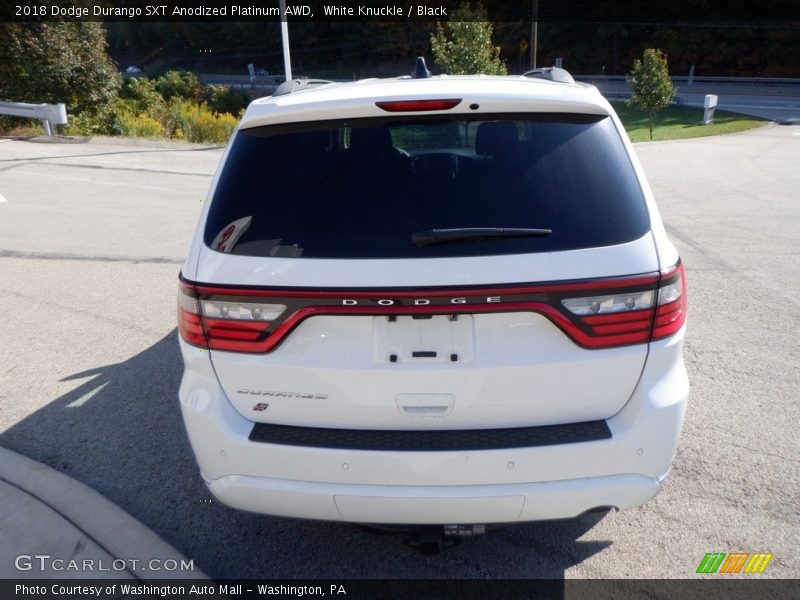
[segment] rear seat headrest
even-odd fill
[[[516,125],[511,122],[484,122],[479,125],[476,134],[476,154],[484,156],[492,156],[505,155],[514,152],[518,142],[518,135]]]

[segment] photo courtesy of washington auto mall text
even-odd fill
[[[84,598],[94,598],[102,600],[144,598],[148,599],[159,598],[210,598],[215,597],[252,599],[259,598],[298,598],[311,597],[348,598],[347,585],[340,583],[327,583],[323,585],[308,585],[284,583],[248,583],[228,584],[208,582],[188,583],[178,583],[162,581],[158,583],[126,582],[115,583],[107,582],[64,583],[16,584],[14,590],[16,598],[31,598],[42,597],[69,600]]]

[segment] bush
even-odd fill
[[[243,91],[234,89],[228,86],[220,85],[210,85],[207,93],[208,102],[212,110],[218,113],[229,113],[233,115],[239,114],[250,103],[251,99],[249,94]]]
[[[18,136],[22,137],[35,136],[41,136],[45,132],[41,122],[32,120],[7,116],[0,116],[0,135],[7,136]]]
[[[203,101],[205,96],[206,90],[204,86],[199,79],[194,73],[186,71],[169,71],[154,81],[155,88],[161,95],[165,101],[169,101],[176,97],[197,102]]]
[[[78,114],[68,116],[68,123],[66,127],[66,131],[67,135],[78,135],[85,136],[102,135],[106,134],[105,128],[102,123],[102,119],[98,118],[98,113],[83,112]]]
[[[163,97],[156,88],[155,81],[142,76],[141,78],[129,78],[124,81],[120,94],[120,98],[124,99],[128,107],[134,112],[138,114],[144,112],[154,115],[159,114],[163,115],[166,108],[166,103]]]
[[[122,135],[134,137],[167,137],[201,143],[226,143],[239,121],[230,112],[238,114],[249,100],[247,94],[222,86],[214,86],[207,92],[192,73],[172,71],[155,80],[144,77],[130,78],[125,81],[119,97],[99,109],[70,115],[67,133],[75,135]],[[211,108],[205,101],[197,101],[195,97],[207,94],[212,104]],[[165,100],[164,93],[170,95],[170,101]]]
[[[137,115],[132,113],[124,113],[120,115],[123,135],[133,137],[144,137],[151,138],[164,136],[164,127],[159,121],[147,114],[143,113]]]
[[[234,131],[238,121],[232,114],[218,114],[211,111],[206,103],[195,104],[185,100],[177,99],[170,103],[169,110],[169,117],[167,127],[170,137],[196,142],[226,143]]]
[[[82,135],[86,136],[101,135],[123,135],[122,115],[125,111],[123,102],[117,99],[115,101],[99,109],[91,111],[87,110],[76,114],[69,115],[66,130],[66,135]]]

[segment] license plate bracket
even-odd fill
[[[474,353],[474,320],[473,315],[432,315],[426,319],[416,319],[410,315],[375,316],[373,321],[374,361],[381,363],[458,363],[472,361]]]

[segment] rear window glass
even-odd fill
[[[240,130],[234,140],[213,197],[205,232],[205,243],[219,251],[251,256],[334,258],[418,258],[495,255],[559,251],[618,244],[638,239],[648,231],[649,221],[641,189],[619,136],[608,116],[562,114],[472,116],[468,115],[313,122]],[[465,228],[529,228],[550,230],[550,234],[527,237],[465,239],[414,245],[412,235],[431,230]]]

